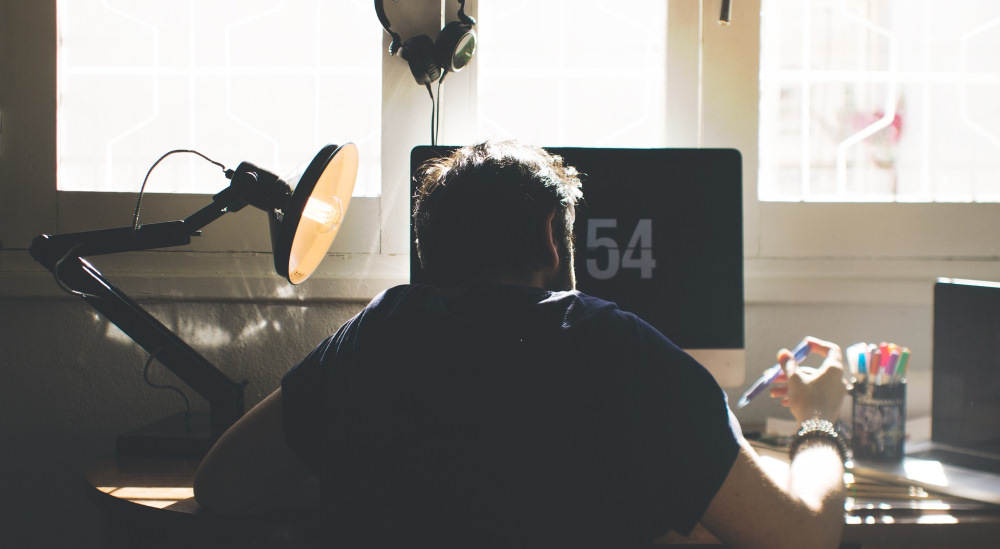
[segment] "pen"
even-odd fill
[[[780,362],[766,370],[742,396],[737,405],[738,408],[743,408],[754,398],[758,396],[766,390],[782,372],[782,368]],[[811,350],[810,343],[804,339],[792,352],[796,362],[800,362],[808,356]]]

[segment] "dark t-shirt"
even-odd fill
[[[282,382],[284,427],[291,448],[321,480],[331,538],[358,546],[513,547],[641,547],[670,530],[689,534],[726,477],[738,451],[739,432],[722,391],[708,372],[647,323],[607,302],[578,292],[553,292],[517,286],[476,284],[457,288],[402,285],[384,292],[288,373]]]

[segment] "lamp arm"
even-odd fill
[[[30,249],[32,256],[51,271],[56,262],[71,254],[77,257],[83,257],[131,251],[135,251],[178,246],[189,244],[192,236],[197,236],[198,231],[188,231],[182,220],[142,225],[134,230],[131,226],[53,235],[41,235],[35,238]]]
[[[243,206],[235,192],[228,188],[215,196],[213,202],[183,220],[144,224],[136,228],[129,226],[122,227],[53,235],[41,235],[35,238],[31,247],[31,255],[53,272],[56,263],[69,255],[77,257],[85,257],[132,251],[138,251],[186,245],[190,244],[192,236],[200,236],[200,229],[230,211],[235,211]]]
[[[84,300],[148,352],[209,403],[211,435],[216,438],[244,414],[244,386],[231,380],[217,368],[108,280],[93,265],[81,258],[88,256],[169,247],[189,244],[192,236],[200,235],[200,228],[229,211],[230,204],[218,199],[185,220],[141,225],[136,229],[124,227],[55,235],[41,235],[35,238],[29,250],[31,256],[56,276],[60,282],[81,294]]]
[[[107,279],[91,264],[80,258],[74,258],[61,263],[59,275],[67,284],[84,292],[84,300],[137,343],[193,390],[206,400],[210,407],[210,431],[213,438],[219,437],[244,414],[244,385],[230,380],[226,375]]]
[[[82,294],[84,300],[148,352],[209,403],[210,407],[210,429],[213,437],[218,437],[244,413],[244,386],[232,381],[201,355],[108,280],[92,265],[75,254],[68,257],[52,259],[54,250],[61,250],[61,244],[51,248],[45,234],[36,239],[30,250],[31,254],[70,287]]]
[[[203,227],[225,214],[252,205],[268,213],[270,217],[278,219],[291,198],[291,187],[277,176],[245,161],[234,171],[227,171],[226,176],[232,180],[229,186],[213,196],[212,203],[182,220],[55,235],[41,235],[35,238],[29,250],[32,257],[54,274],[60,285],[77,294],[148,352],[210,404],[209,422],[210,436],[215,440],[244,414],[244,384],[235,383],[102,275],[95,267],[83,258],[88,256],[188,245],[192,236],[198,236]]]

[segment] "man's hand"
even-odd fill
[[[816,444],[796,454],[789,467],[781,471],[766,470],[760,458],[747,442],[743,441],[741,450],[729,474],[700,521],[727,546],[737,548],[787,548],[814,547],[835,548],[840,545],[844,523],[844,505],[843,464],[834,445]],[[836,344],[809,337],[810,351],[825,357],[819,368],[802,367],[794,359],[791,351],[783,348],[777,355],[783,369],[771,391],[771,395],[781,399],[799,422],[815,417],[835,421],[846,392],[840,348]]]
[[[773,398],[782,398],[782,404],[788,407],[798,422],[813,418],[818,418],[836,422],[843,399],[847,391],[843,373],[842,352],[837,344],[807,336],[811,352],[825,357],[819,368],[801,367],[788,349],[780,349],[777,358],[783,369],[770,393]]]

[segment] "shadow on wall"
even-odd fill
[[[4,441],[0,448],[0,466],[5,474],[0,486],[0,512],[8,525],[0,539],[0,545],[8,547],[97,547],[97,513],[84,496],[82,471],[91,460],[113,452],[115,435],[184,409],[182,400],[173,392],[150,388],[143,380],[142,369],[149,355],[82,301],[67,299],[10,299],[0,305],[0,367],[5,375],[0,394]],[[235,381],[247,380],[246,403],[248,408],[277,388],[284,373],[366,304],[359,301],[287,302],[261,303],[193,301],[143,303],[147,310]],[[175,378],[171,372],[153,362],[149,378],[157,384],[176,384],[189,395],[193,409],[204,409],[204,402]]]

